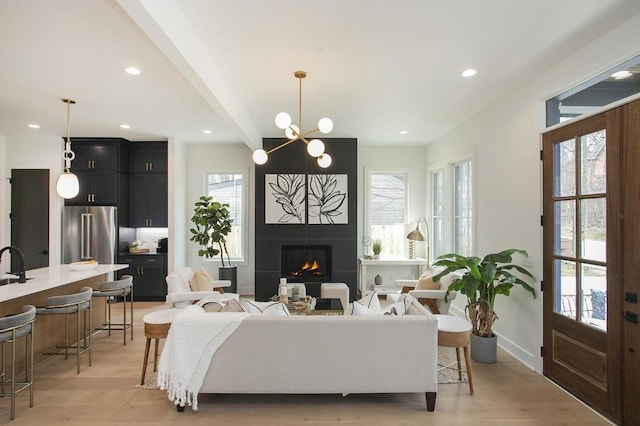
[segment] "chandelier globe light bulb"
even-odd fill
[[[333,124],[332,120],[326,117],[324,117],[319,120],[318,124],[318,128],[321,133],[326,134],[330,133],[331,132],[333,128]]]
[[[275,119],[275,123],[277,127],[284,130],[287,129],[292,122],[291,116],[286,112],[281,112],[276,115]]]
[[[69,199],[73,198],[78,195],[79,191],[79,181],[76,175],[72,173],[67,169],[59,176],[56,186],[56,191],[58,195],[65,199]]]
[[[307,150],[309,154],[313,157],[317,157],[323,154],[325,150],[325,146],[323,142],[321,140],[317,139],[312,139],[307,146]]]
[[[254,162],[259,165],[262,165],[266,163],[268,159],[268,155],[264,149],[258,149],[253,152],[253,153],[252,157]]]
[[[289,139],[297,139],[300,132],[299,128],[295,125],[291,124],[285,130],[285,136]]]
[[[324,153],[317,158],[317,162],[320,167],[323,168],[327,168],[331,165],[332,161],[331,155]]]

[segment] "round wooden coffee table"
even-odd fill
[[[167,337],[173,318],[181,311],[178,309],[167,309],[149,313],[143,317],[145,335],[146,339],[145,353],[144,357],[141,381],[141,385],[144,385],[148,360],[150,345],[152,339],[155,339],[155,344],[153,362],[153,372],[157,371],[158,352],[159,346],[159,340]]]

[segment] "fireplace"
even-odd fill
[[[286,278],[288,282],[297,282],[301,283],[310,282],[327,282],[331,281],[331,246],[327,245],[283,245],[281,249],[281,277]]]

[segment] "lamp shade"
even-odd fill
[[[261,165],[266,163],[268,158],[268,155],[264,149],[258,149],[254,151],[252,156],[253,160],[256,164]]]
[[[410,240],[417,241],[425,241],[425,236],[420,230],[416,228],[416,229],[412,231],[408,234],[406,238]]]
[[[285,134],[288,139],[296,139],[300,133],[300,132],[299,128],[295,125],[291,124],[285,130]]]
[[[323,154],[325,149],[325,145],[324,144],[321,140],[317,139],[312,139],[307,146],[307,150],[310,155],[314,157],[317,157]]]
[[[317,158],[317,162],[320,167],[323,168],[327,168],[331,165],[332,161],[331,155],[324,153]]]
[[[285,129],[290,125],[292,121],[291,117],[288,113],[284,112],[281,112],[276,115],[275,119],[275,123],[277,127],[284,130]]]
[[[79,191],[79,181],[76,175],[72,173],[67,169],[60,176],[57,181],[56,190],[59,196],[66,199],[71,199],[78,195]]]
[[[321,133],[326,134],[331,132],[333,128],[333,124],[332,120],[326,117],[319,119],[318,126],[318,128]]]

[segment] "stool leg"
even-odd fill
[[[154,356],[154,360],[153,365],[154,363],[154,367],[153,371],[156,372],[157,370],[158,353],[159,343],[159,339],[156,338],[155,341]]]
[[[459,378],[460,381],[462,381],[462,369],[460,353],[460,349],[459,347],[455,347],[456,351],[457,367]]]
[[[133,341],[133,286],[131,286],[129,296],[130,316],[130,325],[131,341]]]
[[[65,314],[65,320],[64,318],[65,324],[65,360],[68,359],[68,314]]]
[[[28,367],[28,375],[27,382],[29,382],[30,390],[30,407],[33,407],[34,393],[33,381],[34,371],[34,333],[35,325],[33,322],[31,325],[31,331],[28,336],[30,344],[29,345],[29,349],[26,363]]]
[[[108,336],[111,336],[111,303],[109,303],[109,299],[110,297],[109,295],[106,299],[108,307],[107,312],[108,310],[108,317],[107,324],[108,332]]]
[[[140,385],[144,385],[145,378],[148,361],[148,357],[149,353],[151,339],[147,337],[145,348],[145,353],[143,363],[142,375]]]
[[[85,328],[85,335],[87,335],[87,330],[89,331],[88,334],[88,349],[89,355],[88,353],[89,361],[89,366],[92,366],[92,357],[91,336],[92,324],[91,309],[92,301],[90,298],[88,308],[85,312],[85,319],[87,314],[88,316],[88,328]]]
[[[466,371],[469,385],[470,392],[470,396],[474,394],[473,388],[473,384],[471,366],[470,358],[469,353],[469,348],[470,347],[466,346],[463,348],[464,354],[466,367]]]
[[[81,334],[80,329],[81,331],[80,325],[81,321],[80,320],[80,304],[78,304],[77,306],[76,304],[77,330],[77,343],[76,347],[77,369],[77,374],[81,373],[80,372],[80,355],[81,349],[80,343],[81,339],[80,338]]]
[[[15,328],[12,332],[12,342],[11,373],[12,377],[11,378],[11,420],[15,420],[15,399],[16,395],[15,390],[15,375],[16,353],[16,333]]]
[[[126,335],[127,315],[127,306],[126,287],[123,291],[123,327],[122,325],[123,332],[123,336],[124,346],[126,346],[126,340],[127,342]]]

